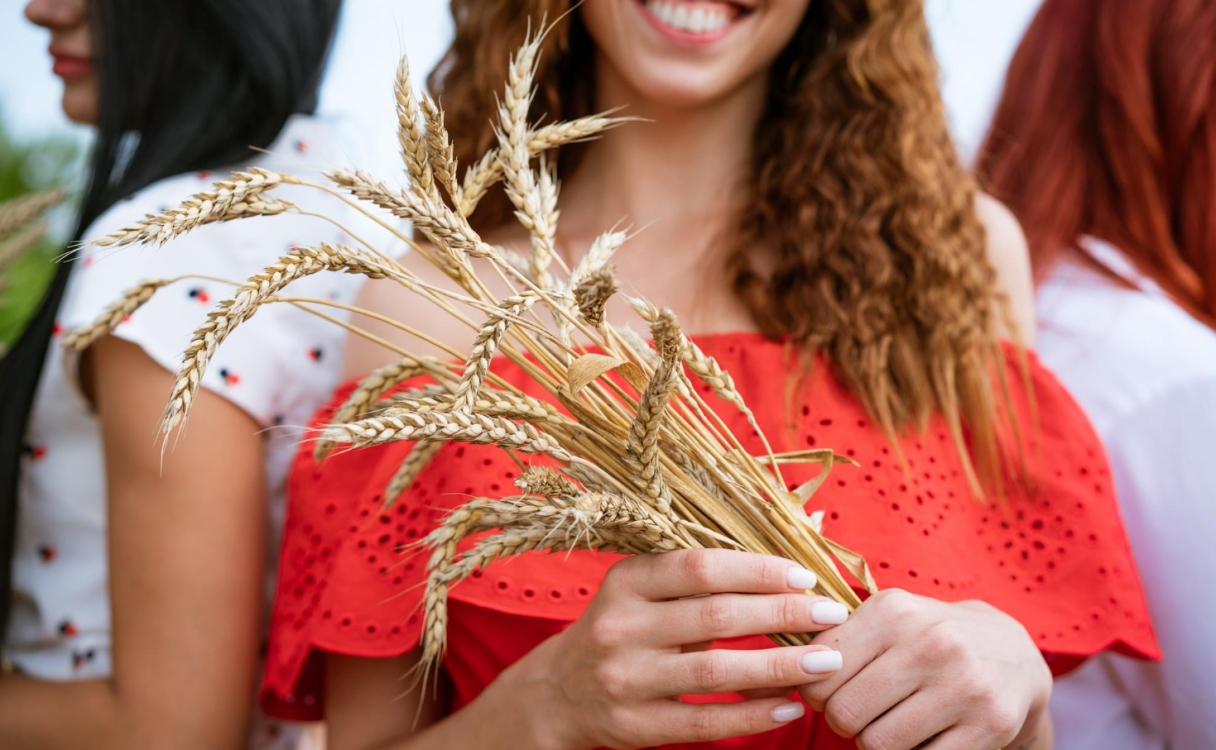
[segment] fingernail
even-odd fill
[[[777,723],[787,723],[800,718],[805,715],[805,707],[803,703],[799,702],[789,702],[776,707],[771,712],[772,719]]]
[[[821,625],[838,625],[847,621],[848,617],[848,610],[843,604],[836,602],[824,602],[820,601],[813,604],[811,608],[811,615],[814,622]]]
[[[788,584],[791,588],[803,591],[813,589],[817,584],[817,576],[812,571],[799,567],[790,567],[787,572],[787,580]]]
[[[843,665],[842,655],[839,651],[825,650],[809,652],[803,655],[800,662],[803,670],[811,674],[821,674],[834,672],[840,670]]]

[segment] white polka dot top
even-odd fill
[[[14,604],[4,656],[19,669],[38,678],[61,680],[103,677],[111,674],[111,622],[107,588],[106,501],[100,424],[79,391],[70,359],[58,344],[63,332],[90,322],[127,289],[145,278],[199,274],[241,281],[302,244],[353,243],[345,233],[317,217],[287,214],[202,227],[161,247],[87,248],[73,270],[54,330],[55,334],[38,390],[27,435],[19,495],[19,523],[14,569]],[[300,433],[288,426],[306,424],[313,411],[328,397],[338,380],[343,329],[287,305],[267,305],[220,348],[201,384],[241,408],[265,428],[267,505],[273,537],[267,545],[271,575],[283,513],[284,478]],[[232,287],[213,281],[182,281],[164,289],[117,328],[115,335],[136,345],[165,369],[176,372],[183,349],[214,303],[229,295]],[[333,127],[315,117],[293,117],[267,155],[254,155],[249,165],[307,176],[347,160]],[[227,171],[176,176],[146,188],[106,212],[84,236],[96,238],[175,204],[227,177]],[[350,303],[361,279],[327,272],[295,282],[293,294]],[[330,215],[350,226],[352,210],[336,199],[304,188],[279,188],[279,196]],[[279,740],[282,732],[272,727],[265,730],[269,739]],[[325,311],[342,318],[339,309]]]

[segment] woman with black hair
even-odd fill
[[[92,320],[123,290],[148,277],[172,278],[187,272],[236,280],[290,252],[297,238],[350,243],[349,237],[310,216],[209,226],[161,251],[85,249],[61,269],[32,326],[0,366],[0,610],[5,671],[0,676],[0,747],[45,750],[64,748],[241,748],[291,747],[293,731],[254,719],[254,697],[266,577],[292,437],[267,427],[302,423],[335,384],[340,330],[292,308],[271,309],[230,347],[201,392],[189,431],[162,456],[151,440],[189,332],[204,320],[210,298],[227,291],[218,280],[185,281],[135,314],[79,362],[63,355],[60,334]],[[65,82],[63,107],[71,119],[98,127],[76,240],[99,236],[205,189],[231,169],[305,170],[341,159],[334,131],[310,113],[341,0],[199,0],[187,3],[126,0],[30,0],[26,17],[51,31],[55,71]],[[303,294],[342,301],[354,293],[350,281],[317,278]],[[324,209],[341,219],[342,205]]]

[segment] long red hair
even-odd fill
[[[1141,271],[1159,283],[1179,304],[1208,325],[1216,327],[1216,21],[1216,3],[1211,0],[1045,0],[1010,65],[1004,93],[977,164],[982,185],[1014,210],[1026,230],[1037,275],[1042,279],[1059,255],[1083,236],[1092,236],[1118,246]]]

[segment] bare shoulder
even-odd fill
[[[1036,326],[1033,279],[1027,242],[1019,222],[1010,210],[991,196],[979,192],[976,199],[976,211],[986,230],[988,257],[996,271],[998,288],[1007,300],[1015,331],[1011,331],[1004,315],[999,315],[996,324],[1000,336],[1014,338],[1027,346],[1033,346]]]
[[[443,359],[463,359],[478,334],[476,327],[485,315],[458,300],[467,296],[459,284],[426,257],[438,251],[427,242],[418,242],[422,252],[412,250],[397,259],[398,263],[424,285],[443,292],[439,298],[465,316],[463,320],[433,301],[391,279],[371,280],[364,284],[356,298],[355,306],[377,316],[355,315],[352,323],[382,341],[378,342],[358,335],[349,335],[343,362],[344,379],[359,377],[397,358],[399,353],[384,343],[417,356],[434,356]],[[485,240],[493,244],[518,250],[528,247],[529,234],[516,226],[510,225],[484,234]],[[473,259],[473,269],[491,293],[500,299],[513,293],[486,260]],[[410,330],[392,324],[383,319],[401,324]]]
[[[384,319],[363,315],[353,315],[352,323],[378,339],[411,354],[447,358],[451,356],[444,347],[462,351],[472,339],[469,329],[434,303],[391,279],[369,280],[362,286],[355,300],[355,306]],[[348,339],[343,362],[344,379],[356,378],[400,356],[396,350],[362,336],[352,334]],[[451,292],[460,292],[458,285],[420,253],[411,251],[398,259],[399,264],[424,284]],[[394,321],[423,334],[424,338],[382,320]],[[424,251],[432,249],[423,244]]]

